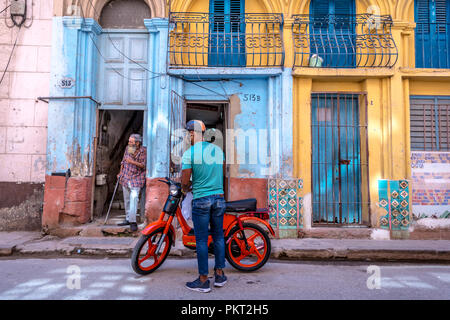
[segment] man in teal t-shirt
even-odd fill
[[[186,283],[187,288],[193,290],[203,292],[207,292],[211,291],[210,284],[208,278],[208,247],[207,243],[209,234],[208,227],[211,224],[211,234],[213,238],[215,259],[215,281],[214,285],[220,287],[226,283],[227,279],[223,271],[225,264],[225,246],[223,232],[223,217],[226,206],[224,196],[223,181],[224,155],[222,150],[214,144],[203,141],[203,135],[206,128],[202,121],[196,120],[192,120],[187,123],[186,128],[189,131],[192,145],[183,155],[182,160],[182,183],[183,191],[187,191],[191,185],[190,179],[192,175],[193,200],[192,205],[192,217],[194,225],[194,231],[196,239],[196,246],[199,276],[195,281]]]

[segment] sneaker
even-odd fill
[[[117,224],[117,226],[125,226],[130,225],[130,222],[127,220],[123,220],[123,221]]]
[[[132,232],[134,232],[138,230],[137,225],[137,223],[135,222],[131,222],[130,224],[130,228]]]
[[[186,284],[186,288],[187,288],[194,291],[202,292],[206,293],[211,291],[210,285],[210,281],[208,280],[202,283],[200,280],[200,277],[198,278],[192,282],[187,282]]]
[[[225,285],[227,281],[227,278],[222,269],[222,275],[218,275],[215,270],[214,274],[215,278],[214,286],[217,287],[221,287]]]

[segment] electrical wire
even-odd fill
[[[172,76],[179,79],[192,84],[210,92],[214,93],[216,95],[224,97],[227,101],[229,101],[229,97],[217,92],[213,90],[203,86],[196,83],[196,80],[189,80],[185,79],[181,76],[174,74],[168,73],[169,76]],[[200,82],[203,82],[201,79]],[[202,95],[197,95],[200,96]]]
[[[15,41],[12,49],[6,66],[2,76],[0,80],[0,86],[5,76],[10,64],[13,53],[16,47],[19,36],[20,30],[21,30],[21,26],[19,26]]]
[[[157,74],[157,76],[148,79],[153,79],[158,77],[164,75],[164,73],[157,73],[143,66],[126,55],[117,48],[111,38],[109,33],[107,33],[108,38],[109,40],[112,44],[115,49],[124,57],[130,61],[136,64],[142,68],[150,72],[150,73]],[[226,95],[221,94],[213,90],[206,87],[200,85],[192,81],[187,80],[182,77],[178,76],[175,76],[178,78],[186,82],[188,82],[213,93],[220,96],[224,97],[228,102],[230,98]],[[88,0],[88,2],[94,11],[95,15],[100,19],[100,15],[93,4],[91,0]],[[99,52],[101,56],[105,59],[99,50],[99,49],[95,43],[95,41],[93,41],[95,46]],[[83,10],[81,5],[80,8],[82,12],[83,20],[85,19]],[[125,76],[120,74],[117,70],[113,69],[114,71],[120,75],[125,78],[128,78]],[[198,74],[199,81],[203,83],[203,80],[201,80],[199,75]],[[93,40],[92,38],[91,36],[91,40]],[[170,75],[169,73],[166,74]],[[144,80],[146,79],[141,79]]]
[[[7,10],[11,5],[9,5],[1,11],[0,14]]]

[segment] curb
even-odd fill
[[[408,249],[352,248],[331,248],[327,247],[319,248],[288,248],[276,244],[272,244],[271,259],[278,260],[303,261],[313,260],[318,261],[379,261],[402,262],[416,261],[417,262],[450,262],[450,249]],[[113,244],[83,243],[82,239],[76,238],[68,239],[48,240],[42,239],[37,241],[9,246],[0,245],[0,257],[32,257],[36,258],[43,257],[52,257],[93,258],[97,257],[108,258],[130,258],[137,238],[122,238],[123,244]],[[176,258],[196,258],[195,250],[186,249],[180,241],[176,241],[175,247],[172,247],[169,256]]]

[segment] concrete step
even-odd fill
[[[298,238],[307,238],[330,239],[370,239],[373,230],[367,227],[314,227],[310,229],[303,229],[299,231]]]

